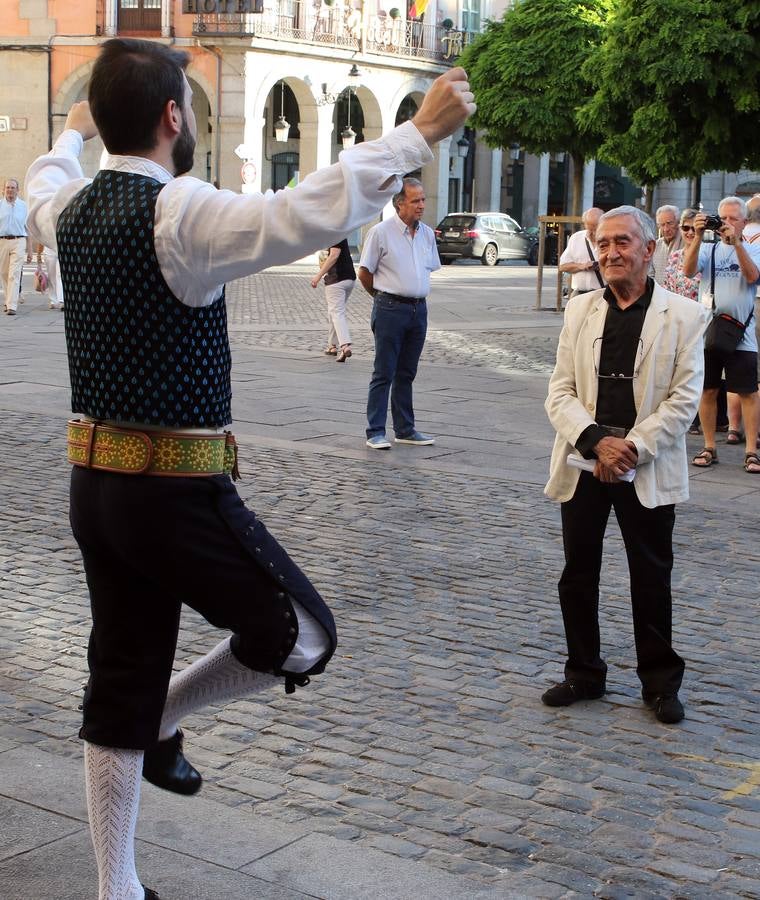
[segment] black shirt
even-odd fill
[[[624,309],[620,308],[610,288],[606,288],[604,295],[608,308],[600,347],[594,347],[594,357],[598,362],[598,392],[596,414],[596,424],[584,429],[575,446],[585,458],[594,458],[593,446],[610,432],[603,426],[608,426],[630,430],[634,425],[637,414],[633,391],[633,378],[637,377],[643,349],[640,336],[647,310],[651,302],[654,280],[648,277],[644,293],[632,304]]]
[[[332,284],[346,280],[356,280],[356,275],[351,255],[349,250],[347,238],[332,246],[340,249],[340,254],[334,266],[328,271],[324,277],[324,284]]]

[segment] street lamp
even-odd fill
[[[347,149],[354,146],[356,137],[356,133],[351,127],[351,109],[353,94],[356,89],[359,85],[359,80],[361,74],[356,64],[353,63],[349,72],[349,84],[347,88],[347,125],[341,132],[341,140],[343,148]]]
[[[341,140],[343,148],[347,149],[354,146],[356,135],[355,131],[351,127],[350,121],[351,113],[352,89],[349,85],[347,89],[347,124],[341,133]]]
[[[281,113],[274,125],[275,139],[278,142],[287,142],[290,126],[284,116],[284,82],[281,81]]]
[[[520,147],[519,143],[510,143],[509,151],[509,155],[512,160],[518,160],[520,156]]]
[[[328,92],[328,85],[326,81],[321,84],[321,95],[315,101],[317,106],[334,105],[342,94],[343,90],[336,93],[332,92]],[[356,90],[360,85],[361,72],[355,62],[351,67],[348,74],[349,86]]]
[[[457,155],[461,158],[465,158],[468,156],[470,148],[470,143],[468,139],[463,135],[456,143],[457,151]]]

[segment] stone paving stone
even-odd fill
[[[624,551],[615,524],[611,523],[602,578],[602,639],[610,670],[610,692],[604,701],[557,712],[541,707],[539,693],[561,674],[564,643],[555,587],[562,559],[558,509],[540,495],[549,449],[541,403],[558,329],[473,329],[465,335],[473,350],[465,367],[462,345],[446,335],[431,337],[420,378],[420,408],[440,429],[442,449],[486,424],[492,432],[493,464],[475,472],[462,469],[480,441],[428,459],[394,450],[382,461],[362,450],[360,419],[371,359],[367,299],[356,297],[357,365],[334,375],[335,416],[349,440],[321,453],[309,442],[313,432],[296,420],[317,401],[311,383],[323,385],[324,311],[302,274],[284,279],[273,272],[230,288],[233,351],[242,368],[235,390],[243,420],[267,425],[245,426],[241,446],[249,474],[238,488],[329,600],[339,624],[340,647],[328,672],[291,698],[280,692],[203,711],[187,720],[187,753],[206,776],[205,795],[230,807],[251,806],[274,823],[306,823],[342,840],[423,855],[426,864],[491,883],[507,868],[526,897],[580,896],[705,897],[760,895],[758,795],[726,797],[751,774],[727,762],[756,764],[760,732],[755,685],[760,644],[754,602],[760,558],[753,534],[725,516],[725,502],[749,509],[751,486],[732,457],[706,481],[697,477],[693,501],[679,508],[676,530],[674,634],[688,667],[683,691],[688,719],[677,728],[661,727],[641,705],[635,673]],[[0,595],[6,628],[0,638],[0,750],[34,743],[61,756],[81,754],[76,735],[87,660],[88,603],[78,555],[66,522],[67,468],[61,457],[61,418],[16,410],[4,396],[1,446],[6,458],[34,457],[39,465],[20,484],[12,471],[1,472],[3,544],[0,548]],[[219,635],[194,614],[184,613],[175,664],[180,668],[215,644]],[[49,383],[65,380],[59,333],[36,335],[30,344]],[[527,358],[542,374],[504,374],[497,351]],[[359,808],[336,802],[335,792],[359,798]],[[485,845],[468,845],[462,835],[476,830]],[[0,332],[0,356],[12,352],[8,337]],[[519,456],[530,457],[530,468],[509,468]],[[590,882],[588,857],[601,863]]]

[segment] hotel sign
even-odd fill
[[[263,12],[263,0],[183,0],[182,12],[186,14],[234,14],[257,13]]]

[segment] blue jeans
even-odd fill
[[[380,293],[375,297],[371,319],[371,326],[375,339],[375,357],[373,373],[369,388],[367,411],[368,426],[366,432],[368,438],[385,432],[389,392],[391,396],[391,411],[394,430],[397,437],[408,437],[415,431],[415,424],[412,397],[412,387],[425,340],[427,328],[427,308],[425,302],[407,303],[392,299]]]

